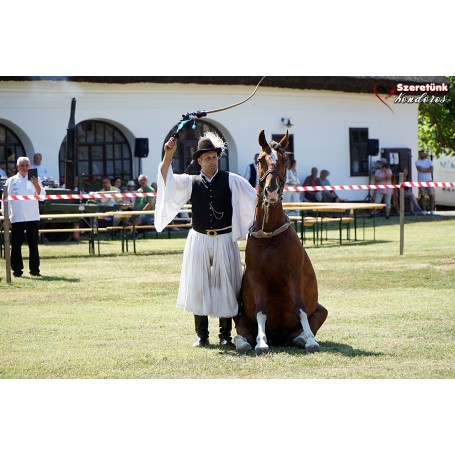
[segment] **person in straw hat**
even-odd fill
[[[158,186],[155,214],[155,228],[160,233],[172,220],[187,201],[191,199],[192,209],[192,228],[189,232],[185,245],[177,301],[177,306],[193,313],[197,338],[193,346],[200,347],[209,345],[208,316],[219,318],[219,338],[221,347],[234,347],[231,336],[232,318],[238,314],[238,301],[242,277],[242,267],[237,241],[246,236],[254,218],[256,190],[240,175],[218,169],[219,155],[225,151],[227,145],[214,132],[207,132],[199,139],[197,149],[193,155],[193,161],[197,162],[201,169],[197,175],[188,174],[174,175],[171,165],[172,159],[177,147],[177,138],[171,137],[164,147],[165,155],[159,166],[157,178]]]

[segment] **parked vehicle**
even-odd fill
[[[433,180],[436,182],[455,182],[455,156],[442,155],[438,158],[433,158]],[[455,187],[435,187],[435,198],[436,206],[442,206],[455,207]]]

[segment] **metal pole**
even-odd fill
[[[7,185],[3,185],[3,205],[4,227],[4,244],[5,256],[6,278],[7,284],[11,284],[11,262],[10,257],[11,253],[10,248],[10,224],[8,202],[8,189]]]
[[[76,99],[72,98],[71,106],[70,117],[67,130],[66,149],[65,166],[65,188],[67,189],[74,190],[75,184],[75,165],[76,161],[75,142],[75,115]]]
[[[404,191],[404,187],[400,187],[399,189],[400,199],[400,255],[404,255],[404,210],[405,204]],[[403,183],[404,177],[403,173],[401,171],[399,174],[399,181],[400,185]]]

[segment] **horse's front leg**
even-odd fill
[[[255,351],[257,354],[261,354],[269,352],[269,347],[267,343],[267,339],[265,331],[265,327],[267,316],[260,310],[256,315],[257,324],[258,328],[258,333],[256,338],[256,342]]]
[[[300,309],[299,315],[303,331],[300,335],[293,340],[293,344],[294,344],[300,347],[305,348],[306,351],[311,353],[320,351],[320,346],[316,341],[313,333],[311,330],[306,312],[302,309]]]

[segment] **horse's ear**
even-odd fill
[[[267,146],[267,142],[265,136],[264,130],[262,130],[259,135],[259,140],[258,138],[259,145],[260,145],[262,149]]]
[[[259,135],[259,145],[260,145],[262,150],[268,154],[272,153],[271,152],[269,145],[266,140],[264,130],[262,130]]]
[[[289,137],[288,130],[287,130],[285,135],[280,141],[280,146],[285,150],[288,145],[289,141]]]

